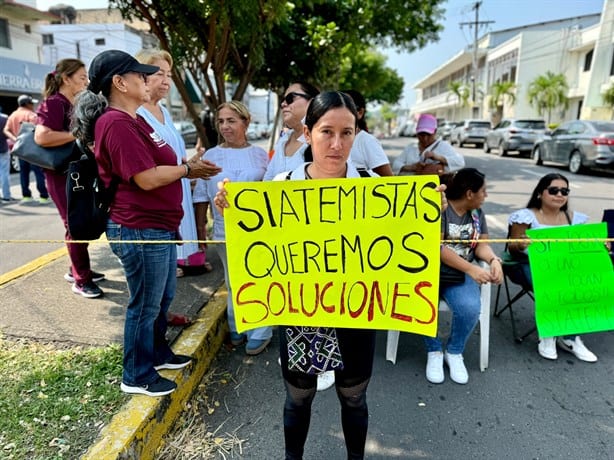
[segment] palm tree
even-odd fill
[[[453,107],[453,112],[452,121],[455,121],[455,112],[457,106],[464,107],[468,105],[469,95],[469,89],[466,84],[460,81],[452,81],[448,83],[447,88],[449,92],[447,99],[448,101],[451,97],[455,97],[457,102]]]
[[[490,108],[495,110],[494,118],[497,123],[499,122],[503,115],[504,105],[507,99],[510,105],[514,105],[516,98],[516,83],[509,81],[505,81],[503,82],[496,82],[491,85],[490,92],[490,99],[489,104]]]
[[[614,109],[614,83],[610,85],[610,86],[605,92],[602,96],[604,102],[610,109]]]
[[[560,107],[566,110],[570,104],[567,95],[569,88],[565,76],[561,73],[556,74],[548,70],[546,74],[538,76],[529,84],[528,93],[529,104],[535,108],[542,117],[546,111],[548,115],[547,120],[548,125],[550,124],[551,114],[554,109]]]

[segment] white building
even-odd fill
[[[79,58],[88,67],[94,57],[102,51],[112,49],[119,49],[133,55],[143,48],[143,40],[140,32],[122,23],[101,23],[99,24],[51,24],[39,26],[43,41],[43,62],[47,64],[52,65],[64,58]]]
[[[537,110],[529,105],[527,93],[531,81],[548,71],[565,74],[569,87],[570,104],[568,110],[553,114],[553,123],[577,117],[587,119],[610,119],[613,113],[604,106],[601,95],[614,81],[614,0],[605,0],[603,13],[534,24],[492,32],[485,35],[478,40],[476,102],[465,107],[461,107],[458,100],[448,89],[448,84],[453,81],[459,81],[472,88],[473,47],[461,51],[414,85],[417,92],[417,101],[411,113],[431,113],[440,118],[459,120],[466,118],[478,118],[491,119],[494,114],[489,107],[489,89],[494,82],[513,81],[516,85],[516,99],[514,104],[504,103],[503,117],[538,117]]]

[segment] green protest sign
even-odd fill
[[[548,240],[532,242],[528,249],[535,296],[535,315],[540,337],[564,336],[597,331],[614,330],[614,273],[611,262],[603,241],[607,236],[606,223],[598,223],[527,230],[527,235],[533,240]],[[559,241],[566,239],[581,239],[584,241]]]

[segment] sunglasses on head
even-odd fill
[[[292,104],[297,97],[301,97],[307,100],[309,100],[312,98],[308,95],[303,93],[293,92],[289,92],[291,93],[286,94],[282,100],[284,102],[288,105]]]
[[[552,186],[553,187],[549,187],[546,189],[549,194],[553,196],[557,195],[559,192],[564,196],[568,196],[570,192],[570,189],[568,188],[563,187],[563,188]]]

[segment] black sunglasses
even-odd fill
[[[288,105],[292,104],[297,97],[301,97],[307,100],[309,100],[312,98],[308,95],[303,93],[294,92],[290,92],[283,97],[282,102],[284,102]]]
[[[561,188],[553,186],[551,186],[546,189],[550,195],[554,196],[558,194],[559,192],[564,196],[568,196],[570,192],[570,189],[565,187]]]

